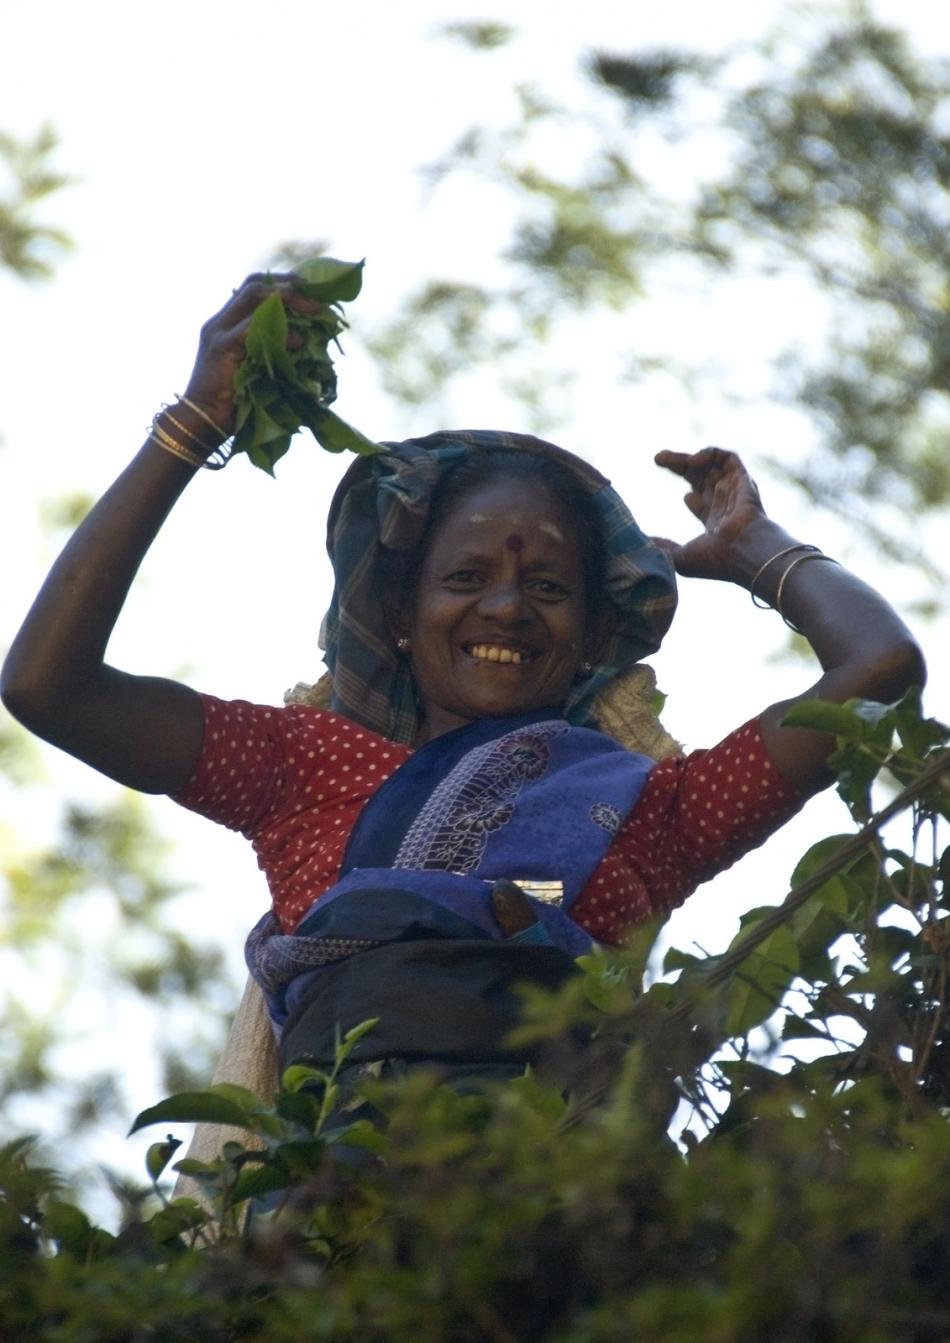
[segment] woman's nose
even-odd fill
[[[528,604],[519,583],[506,581],[493,584],[483,592],[479,605],[482,615],[493,620],[513,623],[523,621],[528,615]]]

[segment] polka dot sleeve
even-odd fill
[[[202,696],[205,715],[204,745],[192,778],[172,800],[250,838],[270,889],[275,912],[285,932],[290,930],[337,878],[349,834],[365,802],[411,753],[410,748],[393,743],[333,712],[304,706],[272,707]]]
[[[622,825],[608,853],[571,909],[572,917],[600,941],[620,943],[626,930],[658,911],[678,906],[699,886],[759,845],[798,811],[807,799],[783,780],[767,754],[757,718],[731,734],[715,747],[662,761],[652,771],[638,803]]]

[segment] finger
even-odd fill
[[[685,478],[695,489],[708,479],[733,468],[739,461],[735,453],[716,447],[707,447],[695,453],[690,454],[665,450],[657,454],[654,459],[657,464]]]
[[[649,537],[653,545],[662,550],[675,560],[676,553],[681,549],[680,544],[666,537],[653,536]]]

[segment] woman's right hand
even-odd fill
[[[321,304],[305,298],[294,288],[293,273],[257,273],[250,276],[234,291],[226,304],[202,326],[195,363],[184,396],[196,405],[228,436],[234,430],[234,375],[245,355],[245,341],[251,318],[261,302],[275,292],[280,295],[285,305],[303,314],[314,314],[321,310]]]
[[[140,563],[171,508],[196,471],[151,437],[81,524],[52,569],[9,652],[0,679],[0,694],[9,711],[32,731],[126,785],[150,792],[174,791],[188,778],[201,746],[204,722],[199,698],[190,689],[166,679],[126,674],[103,661],[111,632]],[[321,307],[293,291],[293,275],[250,276],[202,330],[197,360],[185,394],[198,410],[178,405],[168,431],[182,427],[192,441],[214,447],[206,417],[228,435],[234,424],[234,374],[244,356],[247,329],[256,307],[277,291],[288,306],[307,314]]]

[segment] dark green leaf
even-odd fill
[[[156,1123],[172,1122],[183,1123],[209,1122],[244,1128],[254,1128],[253,1122],[241,1106],[225,1096],[209,1091],[190,1093],[181,1093],[167,1098],[154,1106],[142,1111],[135,1119],[129,1133],[133,1134],[143,1128]]]
[[[267,1164],[246,1167],[239,1172],[231,1189],[232,1200],[237,1203],[285,1188],[291,1180],[288,1175],[275,1167]]]
[[[310,428],[319,443],[329,451],[377,452],[380,447],[325,409],[336,397],[336,375],[327,349],[330,341],[336,342],[346,323],[333,305],[356,297],[361,288],[363,263],[342,262],[325,256],[302,262],[295,270],[299,292],[325,305],[318,313],[309,316],[286,308],[277,292],[267,296],[252,316],[246,339],[246,356],[234,375],[236,430],[232,445],[232,454],[245,453],[253,464],[273,476],[275,463],[287,452],[294,434],[303,424]]]
[[[348,424],[333,412],[319,407],[314,407],[307,421],[309,427],[320,444],[326,451],[337,452],[348,451],[365,455],[377,453],[382,450],[379,444],[367,438],[360,432]]]
[[[271,378],[286,377],[290,375],[290,364],[286,347],[288,328],[286,312],[280,296],[275,293],[263,300],[252,315],[246,335],[245,345],[248,361],[261,361]]]
[[[344,1127],[326,1131],[325,1136],[327,1143],[337,1144],[355,1147],[379,1155],[387,1150],[388,1144],[386,1136],[370,1120],[362,1119]]]
[[[729,1036],[745,1035],[755,1026],[760,1025],[779,1007],[799,968],[798,950],[794,937],[787,926],[781,924],[745,959],[735,972],[729,987],[726,1029]],[[749,930],[747,925],[738,935],[730,950],[740,943]]]
[[[152,1180],[157,1181],[182,1143],[170,1135],[165,1142],[151,1144],[146,1153],[146,1168]]]
[[[282,1119],[289,1120],[310,1132],[314,1131],[320,1112],[320,1106],[313,1096],[298,1090],[284,1090],[278,1096],[276,1102],[277,1113]]]
[[[282,1088],[289,1092],[296,1092],[305,1086],[309,1087],[319,1083],[324,1086],[328,1081],[328,1075],[323,1071],[304,1065],[293,1065],[284,1071],[281,1081]]]
[[[320,1168],[324,1161],[326,1145],[322,1139],[300,1142],[290,1142],[281,1144],[271,1151],[270,1156],[274,1164],[287,1173],[297,1178],[307,1176]]]

